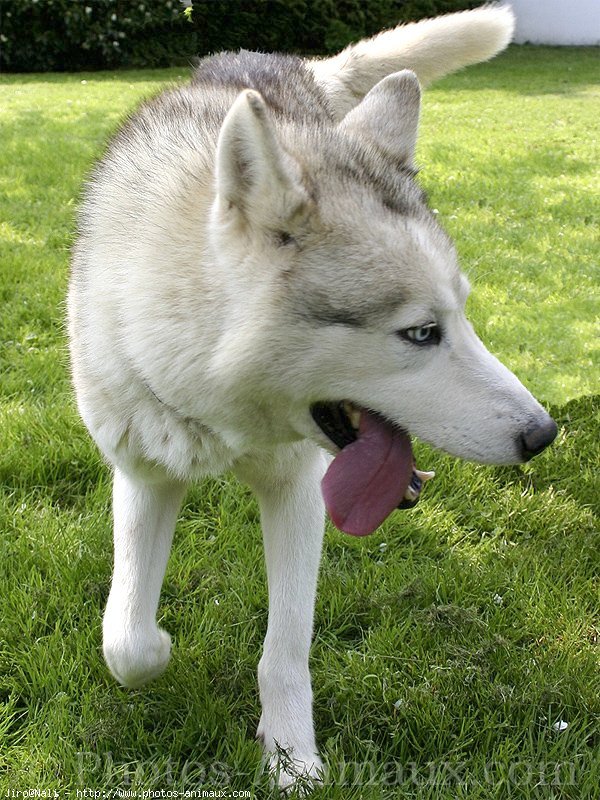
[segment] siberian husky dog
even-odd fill
[[[260,505],[269,591],[268,628],[258,672],[262,712],[257,734],[282,787],[301,775],[317,778],[321,772],[312,721],[312,693],[308,665],[316,585],[326,510],[338,528],[355,535],[369,534],[397,507],[414,505],[427,474],[415,468],[410,439],[411,434],[456,456],[484,463],[511,464],[525,461],[546,447],[556,435],[555,423],[515,376],[484,348],[464,315],[469,285],[459,269],[453,245],[430,211],[415,178],[414,155],[422,85],[457,68],[492,57],[509,43],[514,22],[509,8],[490,6],[395,28],[322,61],[246,52],[220,54],[200,61],[189,85],[170,89],[140,107],[115,136],[87,185],[74,252],[68,306],[73,378],[81,416],[114,471],[114,574],[103,623],[103,652],[112,674],[124,686],[137,687],[163,672],[170,657],[170,636],[156,624],[159,596],[178,512],[188,482],[230,470],[255,491]]]

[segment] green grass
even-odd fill
[[[469,309],[482,338],[550,406],[562,429],[553,449],[523,468],[487,468],[464,464],[419,446],[420,462],[439,473],[415,512],[394,515],[373,537],[357,541],[330,528],[326,538],[312,658],[318,738],[333,778],[314,798],[415,798],[431,800],[510,798],[597,798],[600,781],[600,616],[597,458],[600,423],[597,319],[599,277],[597,263],[597,53],[591,50],[514,48],[497,60],[443,81],[425,95],[419,161],[432,204],[453,236],[475,288]],[[100,657],[100,620],[111,573],[109,474],[77,418],[69,387],[63,320],[68,254],[79,187],[109,132],[138,99],[183,73],[172,71],[0,78],[0,295],[0,576],[0,795],[9,789],[171,789],[249,789],[256,798],[268,795],[253,737],[259,713],[255,669],[266,624],[266,592],[256,504],[250,494],[226,477],[192,488],[182,511],[160,606],[161,622],[174,636],[173,660],[165,676],[143,691],[124,691],[111,679]],[[560,719],[570,723],[562,733],[553,727]]]

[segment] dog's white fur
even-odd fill
[[[112,146],[92,179],[82,214],[69,298],[72,368],[80,412],[100,448],[114,466],[114,576],[103,622],[104,654],[112,673],[123,685],[136,687],[163,672],[169,660],[170,638],[156,623],[159,596],[178,511],[188,481],[229,469],[254,489],[260,504],[269,588],[269,622],[258,673],[262,706],[259,735],[276,766],[278,745],[287,750],[301,774],[316,776],[321,768],[314,737],[308,657],[324,521],[320,484],[331,444],[309,416],[310,403],[323,399],[347,399],[376,410],[423,439],[458,456],[499,464],[520,461],[514,438],[532,419],[544,421],[545,412],[511,373],[489,354],[466,321],[463,310],[469,285],[457,270],[453,246],[433,221],[420,213],[399,215],[385,209],[366,185],[329,166],[340,147],[350,161],[359,146],[374,165],[387,158],[410,167],[416,139],[420,92],[414,74],[397,70],[410,67],[423,82],[492,55],[510,41],[513,19],[509,10],[493,7],[401,27],[349,48],[334,59],[307,62],[330,103],[331,121],[317,126],[278,118],[258,91],[236,87],[182,88],[143,108]],[[429,322],[433,316],[444,329],[444,346],[415,349],[394,332]],[[335,324],[351,306],[365,317],[360,324]],[[282,787],[293,782],[295,770],[288,765],[279,776]],[[287,243],[273,243],[278,231],[286,231]],[[331,324],[310,322],[311,317],[329,317]]]
[[[325,86],[340,119],[382,78],[403,69],[414,71],[423,87],[453,71],[488,59],[505,48],[512,39],[515,21],[507,7],[487,6],[472,12],[457,13],[401,26],[350,46],[333,58],[312,61],[311,66],[318,80]]]

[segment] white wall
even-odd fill
[[[518,43],[530,42],[537,44],[566,45],[600,45],[600,0],[509,0],[517,19],[516,29],[514,41]]]

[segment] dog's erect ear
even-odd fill
[[[238,97],[225,118],[218,139],[216,163],[217,194],[220,202],[227,208],[235,207],[249,223],[272,227],[286,222],[298,214],[307,200],[307,195],[302,185],[299,164],[281,148],[270,122],[264,100],[258,92],[246,89]]]
[[[394,159],[412,167],[418,131],[421,92],[418,80],[414,72],[406,69],[386,77],[374,86],[357,106],[346,115],[339,125],[341,129],[361,138],[365,141],[370,141]]]

